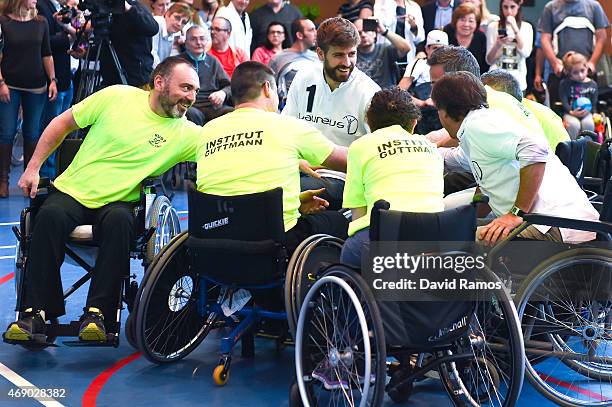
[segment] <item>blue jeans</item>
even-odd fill
[[[36,94],[29,92],[10,89],[10,103],[4,103],[0,102],[0,144],[12,144],[14,140],[17,128],[17,124],[19,109],[20,104],[23,112],[23,125],[22,130],[24,143],[36,144],[40,135],[40,122],[42,113],[48,96],[47,91],[40,94]]]
[[[361,260],[363,249],[369,247],[370,238],[369,240],[369,227],[368,227],[358,231],[350,237],[346,239],[342,249],[340,259],[341,263],[361,268]]]
[[[73,95],[73,86],[71,81],[69,89],[59,92],[56,99],[52,101],[47,100],[41,117],[40,130],[41,134],[53,119],[68,109],[72,103]],[[46,177],[51,179],[55,179],[55,162],[56,152],[54,151],[41,166],[40,173],[40,177]]]

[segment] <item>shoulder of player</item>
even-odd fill
[[[369,95],[370,97],[375,93],[381,89],[379,85],[363,72],[357,68],[354,69],[355,75],[353,82],[355,87],[363,94]]]

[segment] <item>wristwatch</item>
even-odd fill
[[[510,213],[516,216],[523,217],[525,214],[525,212],[515,205],[513,205],[509,212]]]
[[[387,29],[382,33],[382,36],[386,37],[387,36],[389,32],[389,28],[385,28]]]
[[[57,83],[58,81],[56,77],[53,77],[49,79],[49,82],[53,82]]]

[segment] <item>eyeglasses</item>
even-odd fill
[[[216,27],[211,27],[211,31],[218,32],[229,32],[229,29],[225,29]]]
[[[270,31],[269,34],[274,35],[284,35],[284,31]]]

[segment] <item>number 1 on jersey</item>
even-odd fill
[[[306,90],[308,94],[308,99],[306,112],[311,113],[312,111],[314,101],[314,97],[316,92],[316,85],[312,84],[314,85],[309,86]]]

